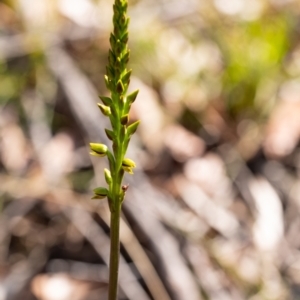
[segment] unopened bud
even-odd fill
[[[103,157],[106,156],[108,149],[106,145],[98,143],[90,143],[90,148],[92,152],[90,153],[91,155]]]
[[[134,161],[128,158],[124,158],[122,162],[122,166],[123,170],[129,173],[129,174],[133,174],[133,170],[132,169],[136,167],[136,165]]]
[[[109,116],[111,114],[111,110],[110,107],[99,103],[97,104],[101,111],[105,116]]]
[[[122,166],[125,167],[135,168],[136,166],[135,162],[132,160],[128,158],[124,158],[122,162]]]
[[[127,98],[127,102],[131,104],[132,103],[134,102],[138,94],[139,90],[137,90],[133,92],[126,97]]]
[[[125,52],[121,60],[122,64],[127,64],[129,60],[130,56],[130,50],[126,50],[126,54]]]
[[[133,169],[129,167],[122,167],[124,171],[129,173],[130,174],[134,174],[133,171]]]
[[[110,106],[112,103],[112,99],[108,97],[103,96],[99,96],[99,97],[103,103],[104,104],[107,106]]]
[[[110,185],[112,182],[111,172],[109,170],[105,168],[104,171],[105,179],[108,185]]]
[[[115,136],[114,132],[110,130],[105,128],[105,132],[109,140],[110,139],[112,142],[114,140]]]
[[[111,82],[108,76],[106,75],[104,75],[104,78],[107,89],[111,90],[109,89],[111,89]]]
[[[122,81],[128,85],[130,81],[130,77],[132,72],[132,70],[130,70],[124,74],[122,78]]]
[[[108,190],[106,188],[102,187],[99,187],[93,190],[94,194],[95,195],[91,198],[94,199],[101,199],[105,198],[108,194]]]
[[[140,120],[137,121],[131,124],[127,127],[127,132],[128,136],[129,136],[133,135],[136,131],[140,123]]]
[[[127,114],[125,115],[123,115],[120,120],[121,124],[123,125],[127,125],[129,121],[129,115]]]
[[[123,84],[121,80],[120,79],[117,83],[116,89],[119,94],[122,94],[124,92],[124,88]]]

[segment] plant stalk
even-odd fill
[[[103,104],[99,103],[97,104],[103,115],[110,119],[111,129],[105,129],[106,136],[112,141],[112,153],[106,145],[99,143],[90,143],[91,154],[99,157],[103,157],[107,156],[109,163],[110,170],[104,169],[104,175],[108,187],[99,187],[94,190],[94,195],[92,199],[103,199],[107,196],[111,214],[110,224],[111,228],[110,234],[111,242],[109,273],[109,285],[108,300],[117,300],[120,244],[119,238],[120,230],[120,220],[121,208],[128,185],[122,185],[122,180],[125,172],[133,175],[133,170],[136,166],[134,161],[125,157],[128,145],[131,137],[136,131],[140,122],[129,123],[129,114],[130,108],[137,96],[138,90],[127,95],[127,90],[130,82],[131,70],[127,69],[130,53],[128,46],[128,30],[129,18],[127,15],[128,0],[115,0],[113,7],[113,31],[110,36],[110,47],[108,58],[108,64],[106,70],[105,83],[110,93],[110,97],[104,96],[99,96]]]
[[[111,239],[110,248],[110,254],[109,277],[109,295],[108,300],[116,300],[117,298],[118,285],[119,263],[120,243],[119,239],[120,231],[120,220],[121,204],[116,201],[114,206],[111,210],[110,233],[110,241]]]

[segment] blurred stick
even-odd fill
[[[217,270],[213,265],[205,249],[198,244],[196,245],[192,242],[188,242],[185,248],[186,257],[191,264],[192,268],[194,269],[197,276],[200,284],[205,292],[208,296],[210,300],[243,300],[239,292],[231,287],[232,285],[229,280],[225,286],[224,281],[225,277],[222,270]]]
[[[46,250],[44,246],[40,245],[38,247],[34,247],[30,252],[26,260],[23,260],[15,264],[11,269],[9,273],[1,282],[1,299],[19,299],[20,293],[26,286],[29,283],[33,276],[42,271],[47,261]]]
[[[29,212],[32,210],[37,202],[36,200],[27,199],[11,201],[0,215],[0,229],[1,227],[0,236],[0,262],[4,263],[7,259],[9,251],[10,237],[12,228]],[[5,184],[6,180],[1,180],[1,184]],[[16,180],[13,178],[11,178],[11,183]],[[7,189],[6,192],[10,192]],[[1,189],[2,193],[4,191]],[[17,187],[17,181],[16,184]]]
[[[224,236],[228,238],[232,238],[238,231],[239,227],[239,222],[231,212],[213,202],[203,191],[198,185],[188,181],[184,177],[179,180],[175,180],[175,182],[178,186],[178,190],[184,202],[213,228],[219,232]]]
[[[147,203],[152,201],[151,196],[149,197],[146,191],[141,192],[141,191],[134,187],[131,190],[127,198],[128,199],[126,208],[130,213],[131,217],[137,222],[150,241],[154,249],[161,259],[161,263],[164,269],[165,277],[167,281],[171,286],[173,291],[172,300],[184,300],[188,294],[189,300],[198,300],[202,299],[194,278],[192,274],[188,268],[182,255],[180,252],[178,241],[171,235],[161,223],[154,214],[149,213],[149,209],[151,213],[151,206],[147,207]]]
[[[249,188],[249,182],[253,179],[253,175],[247,166],[245,162],[236,150],[232,147],[226,147],[220,148],[218,152],[222,158],[224,162],[228,176],[236,187],[240,194],[252,213],[255,214],[256,210],[254,200]]]

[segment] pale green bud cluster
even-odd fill
[[[125,171],[132,175],[136,164],[130,159],[124,157],[131,137],[137,130],[140,120],[129,125],[129,113],[131,105],[137,98],[138,90],[126,95],[130,81],[131,70],[127,70],[127,66],[130,56],[130,52],[127,45],[128,41],[128,29],[129,19],[127,15],[127,0],[115,0],[113,8],[113,23],[114,27],[110,37],[110,48],[108,58],[108,64],[106,68],[105,82],[107,87],[110,92],[110,97],[104,96],[100,96],[102,103],[98,103],[98,106],[103,115],[109,118],[112,129],[104,129],[108,139],[112,141],[112,146],[113,154],[105,144],[90,143],[91,155],[103,157],[107,155],[109,162],[110,170],[106,169],[104,171],[105,180],[108,185],[108,189],[100,187],[94,190],[94,195],[93,199],[100,199],[107,197],[111,201],[118,197],[123,199],[125,190],[121,188],[121,183]]]

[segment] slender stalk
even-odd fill
[[[114,179],[112,183],[112,197],[110,200],[109,198],[111,215],[110,224],[110,252],[109,275],[109,285],[108,300],[117,300],[118,282],[119,267],[120,245],[120,241],[119,237],[120,233],[120,217],[122,202],[119,196],[121,188],[121,183],[123,175],[122,169],[116,170],[113,177]],[[119,158],[122,158],[118,155],[121,151],[116,151],[116,165],[118,165]]]
[[[111,47],[108,57],[108,65],[106,68],[105,82],[107,87],[110,92],[110,97],[99,96],[103,104],[98,103],[101,112],[110,119],[111,129],[105,129],[106,136],[112,141],[112,151],[110,151],[106,145],[97,143],[90,143],[91,153],[93,155],[102,157],[107,156],[109,162],[110,170],[106,169],[104,171],[105,179],[109,188],[101,187],[94,189],[94,197],[91,199],[102,199],[107,197],[111,213],[111,241],[109,287],[109,300],[117,300],[117,294],[120,244],[119,239],[121,206],[128,186],[122,184],[123,177],[125,171],[132,175],[135,162],[125,156],[130,139],[137,129],[139,121],[129,124],[129,115],[130,107],[137,97],[138,91],[132,93],[127,95],[127,90],[130,82],[131,70],[127,70],[127,65],[129,60],[128,39],[128,29],[129,19],[127,16],[127,0],[115,0],[113,7],[113,31],[110,36],[110,43]]]
[[[111,220],[110,224],[111,228],[111,232],[110,239],[111,237],[110,251],[110,255],[109,278],[109,295],[108,299],[113,300],[117,299],[118,282],[119,264],[119,260],[120,244],[119,240],[120,224],[120,219],[121,205],[118,205],[111,213]]]

